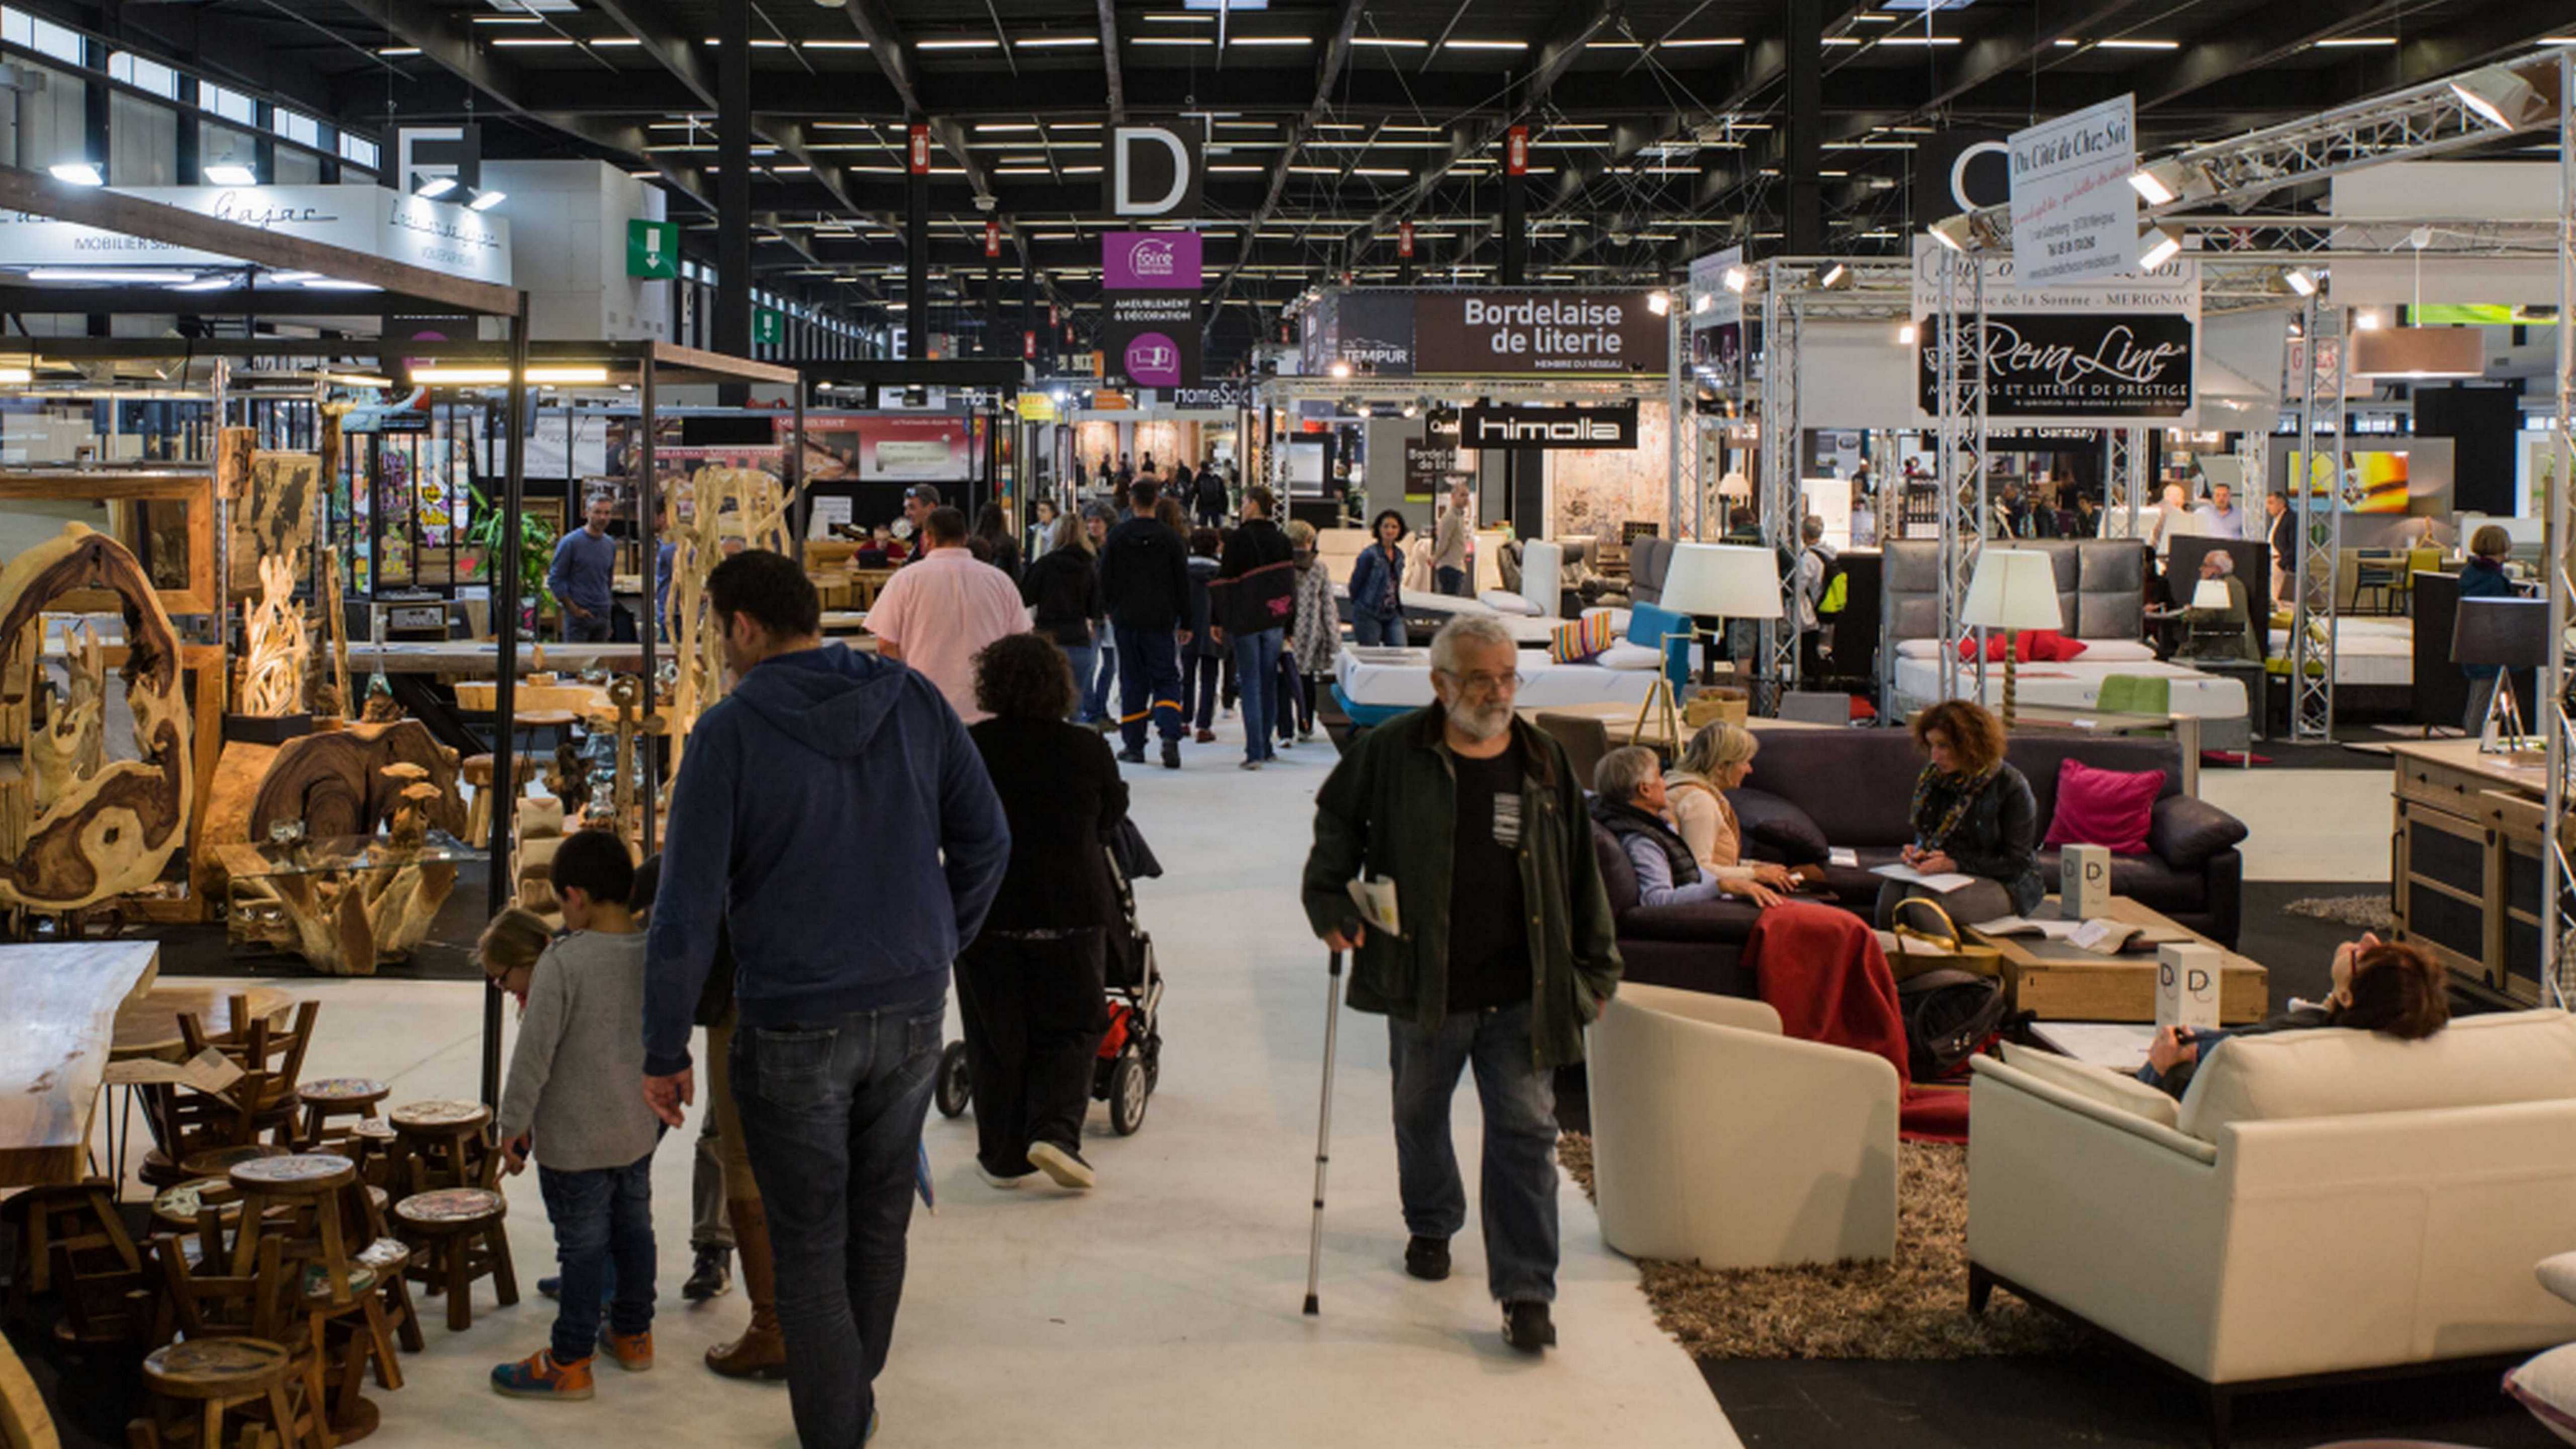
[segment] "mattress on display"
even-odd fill
[[[2171,713],[2211,720],[2242,720],[2249,711],[2245,685],[2237,678],[2208,675],[2184,666],[2149,659],[2024,664],[2016,669],[2016,699],[2021,706],[2085,710],[2096,707],[2104,679],[2114,675],[2159,677],[2169,681]],[[1895,685],[1905,713],[1946,696],[1938,658],[1898,658]],[[1999,662],[1987,666],[1983,702],[1991,707],[2001,707],[2005,671]],[[1976,697],[1975,665],[1960,666],[1961,696]]]
[[[2339,618],[2335,633],[2335,682],[2339,685],[2409,687],[2413,682],[2413,620],[2407,617]],[[2286,671],[2290,646],[2289,629],[2273,628],[2269,635],[2269,655]]]
[[[1514,704],[1523,709],[1605,703],[1642,704],[1650,694],[1657,671],[1650,669],[1615,670],[1594,664],[1558,664],[1524,655],[1520,663],[1521,683]],[[1417,708],[1434,702],[1428,649],[1344,648],[1337,661],[1337,682],[1348,701],[1361,706]]]
[[[1410,617],[1434,616],[1443,620],[1460,615],[1479,615],[1497,619],[1510,634],[1517,646],[1526,649],[1545,649],[1550,642],[1553,630],[1565,620],[1506,613],[1476,599],[1405,590],[1400,596],[1401,610]],[[1624,636],[1628,621],[1627,609],[1613,609],[1613,629]],[[1348,588],[1345,582],[1334,583],[1335,597],[1347,616]]]

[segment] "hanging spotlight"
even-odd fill
[[[506,192],[495,191],[478,191],[467,204],[470,210],[477,212],[487,212],[506,200]]]
[[[414,196],[424,199],[438,199],[457,189],[461,182],[453,175],[436,175],[422,180],[414,189]]]
[[[1692,312],[1697,313],[1705,313],[1713,310],[1715,303],[1712,295],[1705,293],[1700,293],[1693,299]]]
[[[96,164],[85,160],[52,164],[47,170],[54,179],[70,184],[86,187],[98,187],[104,184],[103,174]]]
[[[206,181],[215,185],[231,187],[249,187],[257,184],[256,173],[252,167],[236,161],[227,161],[206,165],[203,169],[203,175]]]
[[[1729,292],[1739,294],[1743,293],[1749,284],[1749,271],[1740,265],[1728,267],[1723,276],[1723,283]]]
[[[1927,229],[1934,240],[1954,253],[1966,254],[1972,228],[1972,216],[1961,212],[1934,224]]]
[[[1902,346],[1912,346],[1917,344],[1919,339],[1918,325],[1911,320],[1900,325],[1897,334],[1897,343]]]
[[[1668,292],[1661,290],[1648,293],[1647,304],[1650,312],[1657,317],[1669,316],[1671,309],[1671,298]]]
[[[2386,317],[2376,309],[2364,308],[2356,311],[2353,316],[2353,324],[2356,331],[2374,331],[2386,326]]]
[[[2491,66],[2451,81],[2448,88],[2463,105],[2485,123],[2508,132],[2524,129],[2556,114],[2557,69],[2554,59],[2543,65]]]
[[[2170,227],[2159,226],[2151,228],[2141,239],[2142,247],[2138,257],[2139,269],[2150,272],[2171,260],[2181,251],[2183,243],[2181,235]]]
[[[1831,264],[1820,277],[1817,284],[1820,289],[1831,290],[1842,284],[1850,276],[1847,264],[1838,261]]]
[[[2284,271],[2281,278],[2291,292],[2303,298],[2315,295],[2317,291],[2317,282],[2314,274],[2303,268],[2293,267]]]
[[[2127,178],[2132,188],[2151,206],[2165,206],[2180,201],[2194,201],[2214,194],[2216,189],[2204,168],[2177,158],[2167,158],[2142,167]]]

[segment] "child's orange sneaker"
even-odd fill
[[[611,1329],[602,1328],[601,1343],[607,1354],[620,1368],[629,1371],[644,1371],[652,1368],[654,1359],[653,1339],[650,1330],[634,1335],[622,1335]]]
[[[594,1388],[591,1359],[586,1358],[566,1363],[555,1358],[550,1349],[542,1349],[523,1361],[496,1366],[489,1377],[496,1392],[509,1396],[544,1399],[583,1400],[593,1398]],[[646,1352],[649,1364],[649,1343]]]

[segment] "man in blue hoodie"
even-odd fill
[[[1002,808],[963,724],[926,676],[819,639],[819,598],[800,565],[779,553],[749,550],[716,566],[706,584],[736,687],[694,726],[675,786],[647,955],[645,1097],[675,1127],[694,1094],[688,1038],[720,923],[730,926],[739,1016],[729,1071],[753,1171],[768,1214],[794,1421],[805,1449],[857,1449],[875,1424],[873,1381],[885,1363],[903,1283],[916,1158],[937,1064],[951,962],[976,934],[1006,868],[1010,842]]]

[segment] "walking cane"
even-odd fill
[[[1308,1279],[1303,1314],[1316,1317],[1320,1313],[1318,1292],[1333,1083],[1344,954],[1336,950],[1329,955],[1327,1027],[1322,1078]]]

